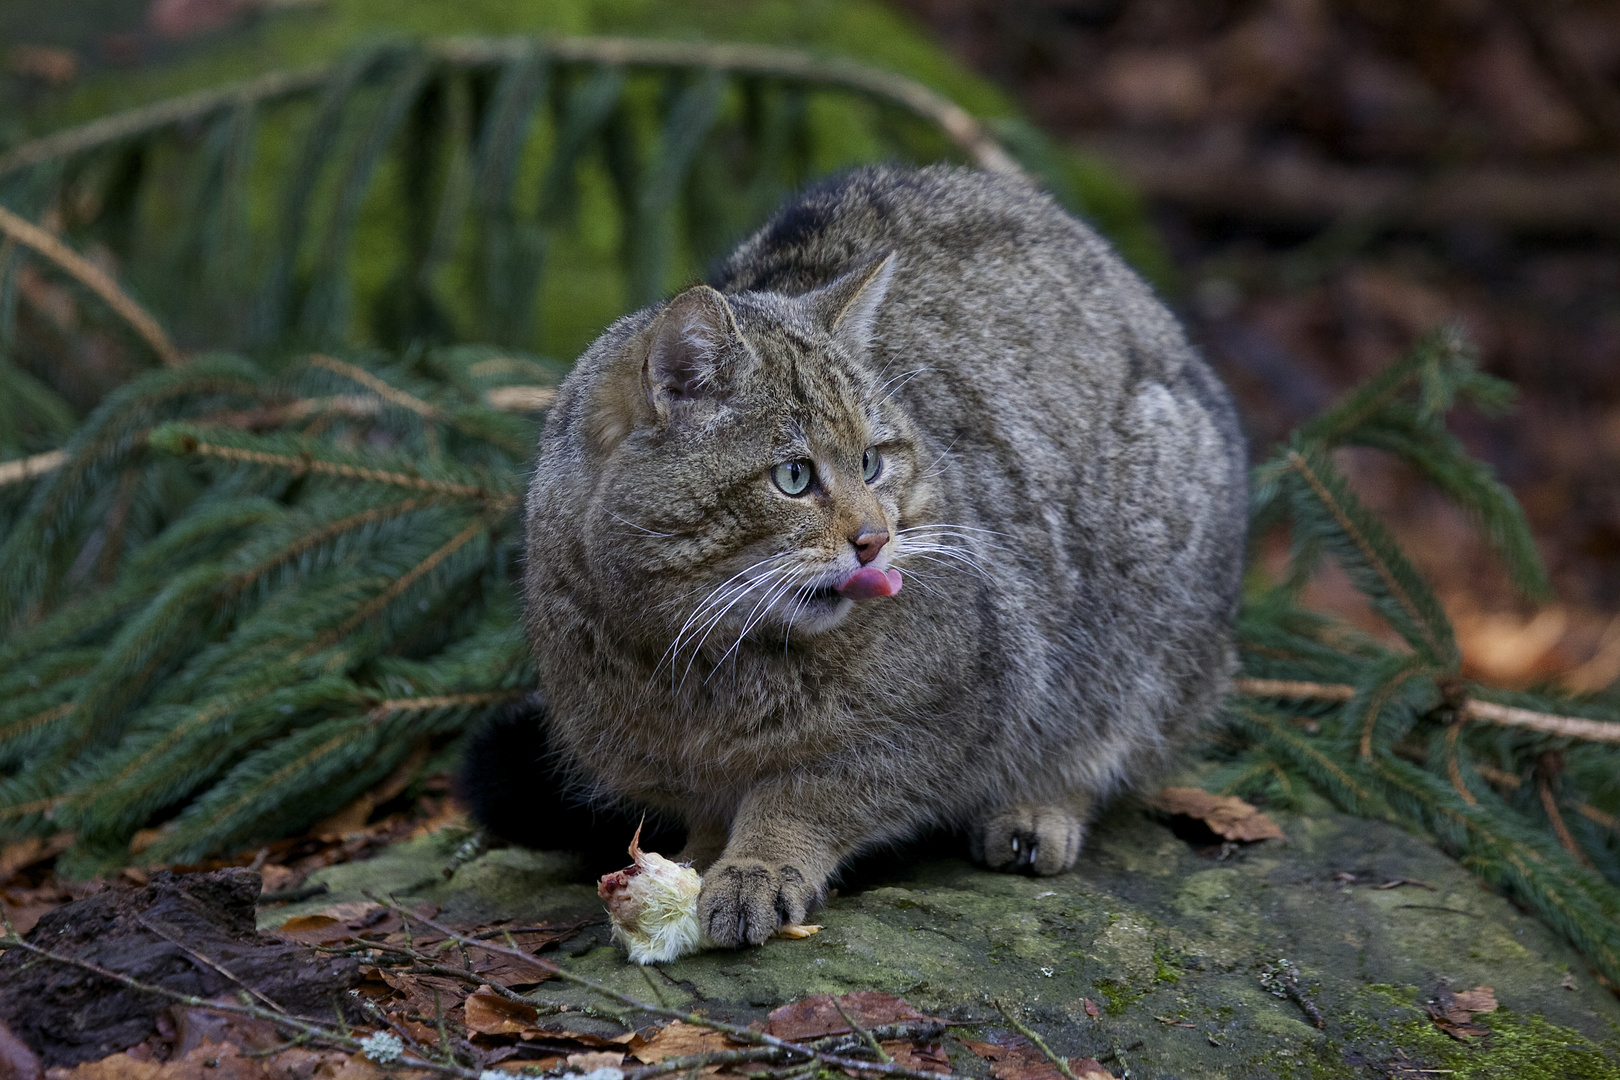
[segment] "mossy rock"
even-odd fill
[[[1525,1080],[1620,1078],[1620,1005],[1568,946],[1426,842],[1385,823],[1353,819],[1319,806],[1308,814],[1278,816],[1289,838],[1225,852],[1198,851],[1140,810],[1119,807],[1101,822],[1074,872],[1046,879],[991,874],[952,857],[900,858],[885,867],[868,863],[817,916],[825,929],[804,941],[773,941],[758,950],[704,953],[646,971],[629,964],[599,923],[564,948],[567,967],[632,995],[745,1021],[811,993],[880,989],[969,1027],[1002,1025],[995,1000],[1021,1010],[1061,1053],[1107,1059],[1116,1075],[1172,1078],[1440,1076]],[[600,918],[601,907],[574,859],[564,854],[497,849],[460,868],[448,882],[441,874],[454,840],[446,836],[402,845],[369,862],[333,867],[315,875],[333,891],[296,909],[304,911],[378,890],[435,902],[456,920]],[[1493,986],[1501,1009],[1475,1018],[1490,1034],[1456,1042],[1433,1024],[1422,1008],[1439,987],[1467,988]],[[1297,966],[1304,991],[1326,1021],[1319,1031],[1294,1001],[1274,997],[1261,985],[1261,970],[1285,958]],[[534,991],[540,1002],[586,1005],[589,995],[555,980]],[[272,923],[296,912],[284,909],[264,915]],[[1404,878],[1423,883],[1379,887]]]

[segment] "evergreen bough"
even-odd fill
[[[985,131],[903,79],[769,50],[655,43],[517,40],[376,46],[329,68],[277,75],[124,114],[0,154],[0,201],[24,216],[91,201],[98,213],[64,223],[71,238],[109,244],[139,294],[185,337],[213,339],[254,355],[205,354],[152,370],[111,391],[82,422],[49,384],[12,362],[19,265],[30,258],[107,297],[75,255],[8,229],[0,265],[0,625],[0,839],[72,831],[64,873],[99,873],[128,861],[181,862],[300,831],[448,744],[492,707],[521,695],[535,681],[515,606],[520,499],[541,411],[564,368],[532,352],[543,273],[589,219],[581,204],[606,196],[618,227],[622,300],[633,305],[661,294],[679,268],[716,252],[819,166],[814,107],[821,94],[882,103],[871,125],[889,154],[922,159],[950,152],[1005,165]],[[1433,836],[1483,878],[1542,914],[1616,983],[1620,972],[1620,710],[1613,697],[1501,692],[1462,678],[1458,645],[1441,603],[1334,463],[1337,448],[1365,446],[1398,456],[1474,518],[1528,598],[1546,597],[1547,579],[1517,502],[1443,425],[1454,404],[1505,409],[1512,388],[1477,371],[1461,338],[1444,329],[1286,440],[1253,474],[1254,535],[1286,527],[1293,550],[1281,581],[1253,583],[1238,625],[1243,677],[1206,743],[1211,789],[1290,806],[1310,787],[1352,813],[1385,818]],[[1302,606],[1300,590],[1331,556],[1395,634],[1378,640]],[[1025,126],[999,127],[1017,157],[1080,210],[1102,189]],[[174,360],[162,331],[125,295],[112,308],[158,356]],[[299,133],[280,173],[254,160],[259,129]],[[381,263],[356,271],[366,214],[394,231]],[[375,209],[380,173],[399,197]],[[299,123],[267,114],[302,107]]]

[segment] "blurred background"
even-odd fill
[[[1345,467],[1439,589],[1456,621],[1472,676],[1507,687],[1550,681],[1572,691],[1598,690],[1620,677],[1620,3],[1564,0],[770,0],[507,0],[7,0],[0,4],[0,153],[92,118],[235,80],[353,55],[358,45],[460,34],[628,34],[694,41],[752,41],[853,58],[919,80],[987,121],[1073,207],[1092,218],[1161,290],[1238,395],[1258,458],[1272,442],[1442,323],[1460,323],[1487,369],[1519,386],[1518,410],[1498,418],[1460,411],[1452,426],[1523,501],[1553,578],[1557,601],[1537,609],[1516,598],[1494,557],[1464,519],[1391,457],[1343,450]],[[937,154],[938,132],[902,130],[861,104],[811,101],[805,137],[778,152],[802,158],[746,200],[686,207],[665,280],[635,283],[616,268],[622,233],[611,155],[585,167],[573,229],[548,241],[549,265],[535,310],[509,343],[564,364],[608,321],[659,289],[689,278],[753,224],[795,179],[873,157]],[[163,262],[126,235],[132,215],[107,201],[120,169],[144,170],[143,190],[164,188],[162,156],[111,158],[81,184],[69,175],[41,214],[156,311],[184,350],[241,345],[254,312],[182,287],[143,266]],[[71,286],[27,267],[18,276],[11,360],[78,417],[149,359]],[[422,336],[455,341],[481,299],[478,275],[445,271],[439,324],[400,326],[388,310],[386,194],[358,209],[350,270],[370,301],[342,320],[354,343],[394,347]],[[14,417],[0,437],[6,459],[56,445],[44,414]],[[1330,571],[1312,586],[1312,599],[1376,630],[1349,586]],[[251,189],[245,217],[261,226],[278,211],[277,192]],[[290,159],[297,144],[270,131],[258,146],[259,163]],[[176,171],[167,196],[185,216],[185,173]],[[1281,561],[1283,537],[1260,537],[1261,548]],[[181,134],[205,146],[207,130]]]

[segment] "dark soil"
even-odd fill
[[[35,945],[173,992],[205,998],[239,993],[246,988],[289,1012],[330,1020],[338,996],[360,980],[357,962],[258,935],[255,929],[255,908],[262,882],[258,872],[234,868],[199,874],[157,873],[145,887],[116,886],[57,908],[43,916],[26,938]],[[147,1039],[156,1031],[157,1015],[172,1003],[166,997],[140,991],[85,970],[13,948],[0,955],[0,1022],[37,1053],[47,1067],[97,1060]]]

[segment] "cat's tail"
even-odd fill
[[[492,711],[470,737],[456,779],[456,796],[486,834],[513,845],[543,850],[563,850],[579,853],[593,873],[616,869],[628,862],[627,847],[641,819],[641,812],[620,806],[592,805],[582,784],[570,772],[547,738],[545,719],[547,702],[538,690],[519,701]],[[646,850],[673,854],[683,843],[682,831],[650,816],[641,843]]]

